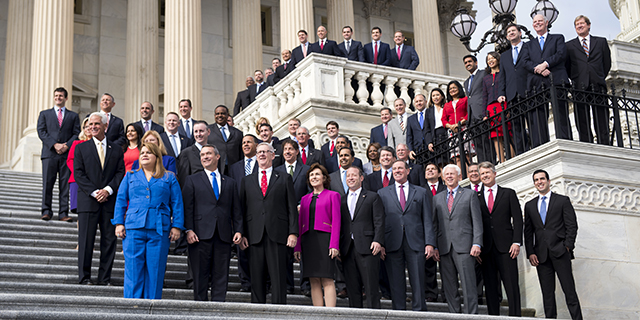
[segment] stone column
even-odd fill
[[[327,26],[329,33],[328,38],[334,40],[339,43],[343,41],[342,32],[342,28],[345,26],[350,26],[354,29],[354,9],[352,0],[327,0],[327,12],[328,26]]]
[[[258,69],[262,70],[263,62],[262,56],[261,17],[260,0],[233,0],[232,5],[233,16],[232,21],[233,63],[233,86],[234,98],[236,92],[246,89],[245,80],[247,76],[253,76],[255,70]]]
[[[12,169],[24,171],[41,172],[41,165],[39,159],[41,147],[41,141],[37,138],[36,127],[38,118],[41,111],[53,107],[53,90],[58,87],[64,87],[69,93],[66,107],[71,109],[72,103],[73,42],[74,4],[73,0],[53,0],[49,1],[36,1],[34,5],[32,47],[29,93],[28,125],[25,130],[12,159]]]
[[[29,80],[31,57],[34,4],[33,0],[9,0],[5,67],[4,76],[4,89],[3,104],[0,128],[0,167],[8,168],[14,151],[22,135],[23,130],[27,127],[29,99]]]
[[[137,0],[128,2],[127,9],[127,32],[126,67],[125,120],[127,124],[140,119],[139,108],[143,101],[150,101],[155,109],[158,110],[159,92],[158,65],[158,0]],[[154,121],[158,121],[159,111],[153,114]]]
[[[413,22],[415,44],[415,48],[421,60],[417,70],[420,71],[438,74],[443,74],[443,61],[441,45],[438,8],[437,4],[437,0],[412,0]]]
[[[191,99],[193,107],[192,117],[196,119],[202,119],[202,55],[201,22],[201,0],[166,0],[165,45],[164,82],[164,110],[165,114],[170,111],[178,112],[178,102],[182,99]]]
[[[299,41],[297,37],[297,32],[302,29],[307,31],[309,34],[309,42],[315,42],[315,28],[313,12],[313,0],[280,0],[280,26],[281,30],[280,34],[281,40],[281,48],[293,49],[299,45]]]

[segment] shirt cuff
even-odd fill
[[[473,246],[475,246],[479,248],[481,248],[481,246],[477,244],[473,244]]]
[[[96,198],[97,194],[97,193],[99,190],[100,189],[95,189],[97,190],[94,190],[91,194],[92,197]]]
[[[516,244],[521,247],[522,245],[522,244],[514,242],[513,244]]]
[[[109,186],[107,186],[103,189],[105,190],[110,194],[108,195],[112,195],[113,193],[113,191],[111,187]]]

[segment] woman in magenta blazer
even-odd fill
[[[341,217],[340,207],[341,201],[339,193],[329,190],[330,178],[326,168],[316,163],[311,166],[307,173],[307,182],[314,191],[302,197],[300,204],[299,226],[300,238],[296,246],[294,254],[297,261],[303,260],[302,277],[310,280],[312,301],[314,306],[321,306],[336,307],[336,294],[334,282],[335,266],[333,259],[338,256],[339,250],[340,225]]]

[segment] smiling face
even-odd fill
[[[472,182],[474,184],[479,184],[481,181],[477,165],[470,165],[468,168],[468,177],[471,183]]]
[[[458,186],[459,178],[460,177],[456,169],[452,167],[446,167],[443,171],[444,179],[444,181],[446,185],[449,189],[454,189]]]
[[[262,71],[256,71],[254,74],[254,78],[256,83],[262,83],[264,78],[264,75]]]
[[[367,158],[370,160],[377,160],[379,156],[379,154],[377,148],[374,146],[369,146],[368,150],[367,151]]]
[[[150,134],[150,135],[147,136],[143,142],[146,143],[151,143],[157,145],[159,145],[159,141],[158,140],[155,136]]]
[[[469,73],[474,73],[477,68],[477,61],[474,61],[473,58],[469,57],[468,57],[463,60],[463,61],[465,68]]]
[[[296,120],[295,119],[291,119],[288,123],[288,131],[291,136],[296,136],[297,133],[296,132],[299,127],[300,127],[300,123]]]
[[[223,126],[227,123],[228,116],[228,112],[226,108],[222,107],[217,107],[215,110],[215,121],[218,125]]]
[[[219,154],[215,154],[215,149],[212,147],[203,147],[200,152],[200,159],[202,166],[206,169],[210,171],[215,171],[217,168],[217,166],[220,156]]]
[[[392,165],[395,160],[395,159],[392,152],[385,150],[381,150],[380,153],[380,162],[381,166],[384,170],[388,170]]]
[[[200,145],[204,145],[207,142],[210,131],[208,127],[203,123],[197,123],[199,124],[195,124],[193,129],[194,133],[194,138]]]
[[[126,136],[129,141],[137,141],[137,139],[139,139],[137,132],[135,129],[133,125],[129,125],[128,127],[127,125]],[[88,126],[87,127],[88,129]]]
[[[341,148],[339,154],[339,163],[341,168],[346,169],[350,167],[354,160],[351,154],[351,150],[348,148]]]
[[[518,28],[517,26],[510,26],[506,31],[506,36],[507,40],[511,42],[513,44],[517,44],[520,42],[521,38],[521,33]]]
[[[270,127],[265,125],[260,127],[260,139],[265,142],[271,142],[273,134],[273,131],[269,128]]]
[[[407,161],[409,156],[409,152],[408,147],[404,144],[399,144],[396,149],[396,153],[397,157],[398,160]]]
[[[91,139],[92,138],[92,134],[90,129],[88,125],[88,121],[87,120],[82,129],[83,131],[83,132],[87,138],[87,139]],[[136,135],[137,137],[137,134]]]
[[[355,167],[350,167],[352,168],[347,169],[346,176],[346,183],[350,190],[354,191],[360,188],[364,179],[364,177],[360,174],[359,169]]]
[[[440,172],[438,170],[437,166],[434,164],[429,164],[425,169],[425,178],[428,182],[433,183],[435,183],[440,176]]]
[[[143,146],[140,151],[139,157],[139,161],[140,167],[147,168],[152,168],[155,166],[157,158],[146,146]]]
[[[249,136],[245,136],[242,140],[242,150],[245,157],[250,158],[251,158],[256,155],[256,149],[257,145],[253,137]]]
[[[327,31],[325,27],[323,26],[319,26],[317,30],[317,35],[319,39],[325,39],[327,34]]]
[[[448,92],[453,98],[457,98],[459,94],[459,90],[458,86],[454,83],[451,83],[448,88]]]
[[[371,36],[374,41],[376,41],[380,40],[381,36],[381,33],[379,29],[373,29],[371,32]]]
[[[393,176],[395,181],[401,184],[404,184],[407,180],[408,175],[409,171],[405,162],[397,161],[393,163],[392,168]]]
[[[286,62],[287,61],[291,58],[291,51],[287,49],[283,50],[282,50],[281,54],[282,60]]]
[[[587,24],[587,23],[584,18],[578,19],[580,20],[575,21],[575,29],[577,34],[581,37],[585,37],[589,34],[590,30],[590,24]]]
[[[396,32],[394,35],[394,43],[398,46],[402,45],[405,39],[405,38],[402,33],[403,32]]]
[[[290,164],[296,162],[299,151],[298,149],[294,148],[291,144],[287,143],[283,145],[283,156],[286,162]]]
[[[496,174],[492,169],[488,168],[479,168],[479,173],[481,180],[483,184],[484,185],[488,187],[492,187],[495,183]]]
[[[346,27],[344,29],[343,27],[342,33],[344,40],[348,41],[349,40],[351,39],[353,33],[351,29],[352,28]]]
[[[387,124],[392,118],[391,112],[387,109],[383,109],[380,114],[381,120],[384,124]]]
[[[247,87],[248,87],[255,83],[254,79],[251,77],[247,77],[245,81],[246,88]]]
[[[321,170],[322,169],[317,168],[315,169],[309,173],[309,185],[314,188],[319,188],[323,187],[324,182],[326,179],[323,174]]]
[[[419,110],[417,111],[423,111],[426,107],[425,99],[423,95],[421,94],[417,95],[416,95],[413,101],[415,108]]]
[[[307,42],[307,39],[308,35],[307,34],[303,32],[299,32],[298,34],[298,38],[300,43],[303,44]]]
[[[335,125],[331,124],[326,126],[327,133],[330,139],[334,139],[337,137],[338,133],[339,132],[337,127]]]
[[[65,104],[67,100],[67,96],[66,98],[63,92],[55,91],[54,94],[54,104],[59,107],[63,107]]]
[[[296,139],[297,139],[300,146],[302,147],[306,147],[308,143],[309,138],[310,138],[309,134],[307,130],[303,128],[298,128],[296,134]]]
[[[92,117],[91,115],[88,125],[89,129],[92,136],[101,141],[104,139],[105,133],[105,132],[107,125],[106,123],[102,123],[102,119],[101,117],[97,115],[93,115]]]
[[[111,112],[112,109],[115,104],[113,101],[112,97],[108,95],[103,95],[101,98],[100,103],[100,107],[103,112],[107,113]]]
[[[544,17],[544,16],[539,14],[533,17],[533,28],[539,36],[540,35],[544,35],[547,31],[547,22]]]
[[[151,104],[147,102],[145,102],[141,104],[140,109],[140,115],[142,119],[146,120],[150,120],[154,112],[153,108]]]
[[[486,62],[489,67],[493,69],[497,67],[498,63],[498,60],[491,55],[487,55]]]
[[[394,107],[398,115],[402,115],[405,113],[406,109],[406,104],[403,99],[396,99],[394,103]]]
[[[432,91],[431,96],[431,100],[434,105],[442,105],[442,102],[444,98],[440,92],[438,91]]]
[[[265,169],[270,167],[272,166],[272,162],[275,156],[275,154],[270,150],[270,146],[262,144],[257,146],[257,161],[261,169]]]
[[[178,129],[180,122],[178,117],[176,114],[170,113],[165,116],[165,127],[169,133],[174,134],[178,131]]]
[[[545,173],[544,172],[540,172],[536,174],[533,176],[534,184],[536,188],[540,194],[545,194],[549,192],[550,188],[550,182],[547,178]]]
[[[183,101],[179,103],[179,111],[181,116],[185,119],[189,119],[191,116],[192,107],[188,101]]]

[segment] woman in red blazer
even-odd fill
[[[295,249],[295,257],[297,261],[302,260],[302,278],[309,278],[311,287],[311,295],[314,306],[321,306],[336,307],[336,294],[334,282],[335,266],[333,259],[338,256],[339,250],[340,225],[341,217],[340,207],[341,201],[339,193],[329,190],[330,182],[329,172],[322,165],[314,163],[307,172],[307,183],[313,188],[313,192],[302,197],[300,204],[299,226],[300,238]]]
[[[468,121],[467,100],[462,85],[457,81],[454,80],[449,83],[447,89],[447,102],[444,107],[441,120],[443,125],[448,131],[449,138],[450,137],[458,133],[458,131],[465,130]],[[464,147],[468,164],[469,160],[470,154],[475,153],[475,148],[470,141]],[[455,159],[455,164],[460,167],[460,152],[457,148],[452,151],[451,157]]]
[[[69,179],[70,211],[76,214],[77,208],[77,198],[78,186],[75,181],[74,174],[74,169],[73,165],[75,149],[77,145],[90,139],[92,139],[92,135],[90,130],[87,125],[89,118],[87,117],[82,121],[81,126],[82,130],[79,135],[77,140],[74,141],[69,151],[66,163],[70,170],[70,175]],[[73,221],[69,216],[66,221]]]

